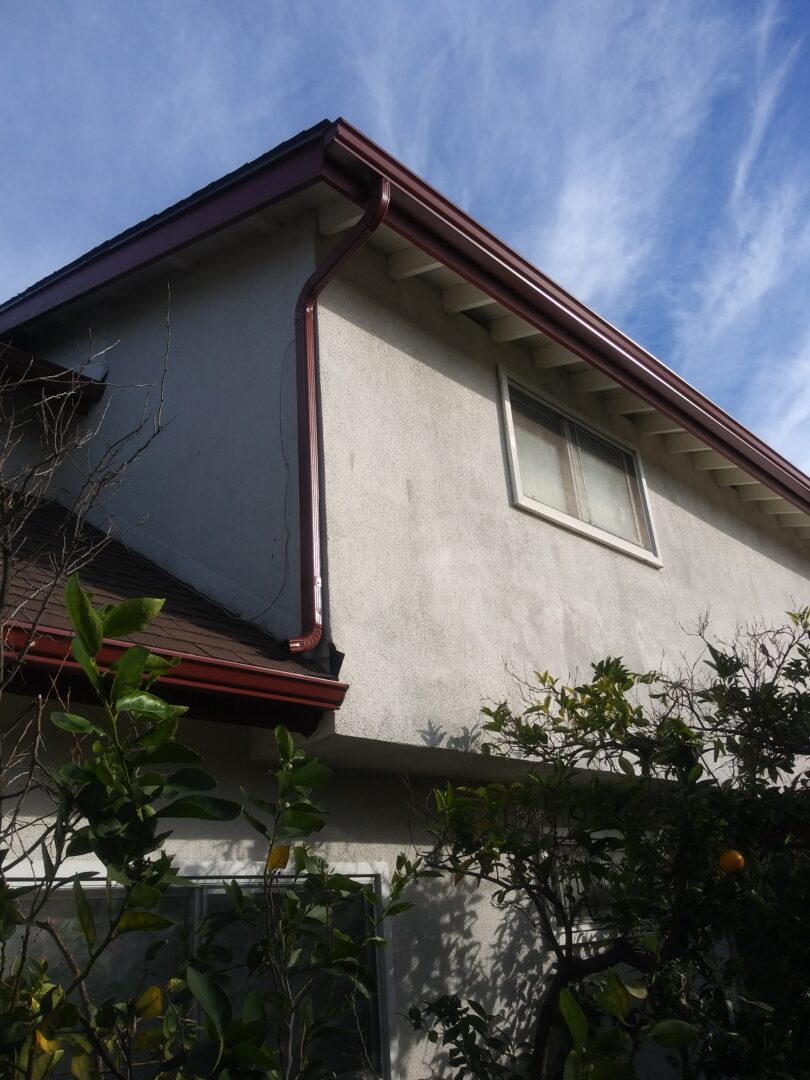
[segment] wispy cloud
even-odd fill
[[[57,6],[45,0],[14,6],[0,2],[0,29],[14,48],[0,75],[0,100],[14,103],[2,132],[4,166],[0,181],[0,292],[7,295],[138,219],[172,202],[317,120],[342,113],[557,279],[756,427],[763,380],[802,368],[810,289],[810,145],[809,11],[772,0],[742,6],[735,0],[603,3],[595,0],[514,0],[508,4],[384,0],[370,6],[351,0],[200,1],[174,6],[155,0],[80,0]]]

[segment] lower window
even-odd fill
[[[215,925],[218,916],[232,908],[222,879],[198,879],[186,888],[172,890],[157,909],[174,923],[170,930],[121,934],[109,943],[88,976],[87,986],[94,1003],[133,998],[154,984],[164,988],[185,959],[199,954],[201,925]],[[336,1031],[319,1046],[319,1054],[340,1079],[379,1077],[383,1076],[380,994],[358,995],[343,979],[325,976],[314,986],[311,998],[314,1014],[339,1013]],[[242,926],[228,923],[211,938],[209,945],[228,958],[228,995],[236,1018],[250,990],[273,990],[272,982],[253,976],[248,983],[245,960],[254,942]],[[83,956],[85,947],[71,888],[57,888],[37,917],[52,922],[62,942],[74,956]],[[357,891],[335,911],[332,929],[355,939],[368,935],[369,905],[363,893]],[[34,927],[27,955],[47,961],[48,971],[65,977],[69,972],[63,955],[49,933]],[[103,885],[84,884],[84,892],[92,910],[99,938],[104,937],[109,910]],[[235,878],[243,894],[261,893],[261,882],[254,878]],[[377,951],[369,944],[365,960],[368,972],[377,977]],[[360,884],[374,887],[374,880],[360,880]]]

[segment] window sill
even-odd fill
[[[513,506],[564,528],[587,539],[608,547],[656,569],[663,569],[663,562],[655,553],[623,539],[553,508],[521,495],[513,497]]]

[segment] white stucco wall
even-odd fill
[[[109,364],[108,383],[119,387],[89,412],[91,424],[105,412],[101,434],[91,453],[129,430],[142,411],[146,385],[160,381],[167,341],[167,313],[171,330],[164,410],[167,427],[126,477],[128,481],[108,504],[125,543],[236,613],[253,620],[283,638],[299,632],[300,607],[294,325],[294,302],[314,263],[314,222],[307,217],[270,234],[258,232],[204,258],[190,251],[185,267],[158,272],[148,284],[132,286],[116,302],[100,299],[89,313],[68,312],[70,324],[37,343],[37,351],[51,360],[74,365],[87,357],[92,333],[93,352]],[[74,473],[65,472],[63,498],[68,501],[76,481]]]
[[[719,634],[756,615],[780,621],[785,608],[810,600],[807,550],[754,507],[693,468],[689,455],[670,456],[656,439],[638,437],[630,421],[612,420],[586,395],[573,400],[562,377],[533,373],[525,346],[493,346],[485,329],[460,316],[445,316],[438,293],[420,281],[390,282],[378,254],[366,248],[323,295],[320,328],[329,614],[332,638],[346,656],[342,674],[352,687],[335,723],[337,733],[426,745],[455,738],[476,722],[482,701],[515,696],[514,676],[547,669],[558,674],[587,673],[589,662],[609,654],[625,656],[632,665],[676,664],[694,645],[685,634],[708,609]],[[545,393],[582,412],[639,447],[664,568],[656,569],[511,506],[496,366],[498,362],[535,382]]]

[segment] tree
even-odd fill
[[[200,755],[176,737],[183,709],[158,697],[156,683],[175,663],[134,644],[107,672],[95,662],[105,636],[124,637],[143,630],[160,610],[162,600],[135,599],[97,611],[73,574],[66,586],[66,603],[75,632],[72,649],[97,697],[98,709],[89,716],[54,708],[44,722],[68,734],[73,742],[70,761],[56,768],[30,746],[24,796],[47,800],[48,813],[39,813],[33,830],[19,827],[26,805],[3,826],[0,872],[0,1075],[42,1080],[66,1057],[75,1080],[104,1075],[126,1080],[145,1075],[305,1080],[336,1075],[328,1043],[357,1031],[356,1012],[375,990],[367,952],[384,944],[378,929],[381,920],[410,906],[400,899],[405,885],[422,871],[402,856],[385,906],[370,889],[332,870],[306,841],[324,826],[324,810],[312,797],[328,781],[329,768],[297,748],[283,726],[276,729],[279,766],[268,779],[268,792],[244,793],[242,804],[215,795],[216,779],[200,767]],[[225,902],[190,928],[189,943],[161,983],[139,988],[139,973],[157,949],[166,948],[175,925],[167,904],[186,885],[165,845],[175,818],[193,818],[221,823],[241,815],[259,836],[265,852],[263,869],[252,889],[225,882]],[[145,942],[123,994],[93,997],[93,974],[118,941],[139,934]],[[69,886],[80,938],[70,942],[48,909]],[[19,848],[40,855],[45,870],[37,881],[15,883],[6,867],[16,865]],[[94,855],[100,871],[76,872],[72,859]],[[43,934],[54,944],[60,964],[54,969],[44,961]],[[341,921],[358,898],[364,902],[360,924]],[[93,905],[85,890],[97,878],[106,886],[103,896]],[[350,1052],[355,1073],[364,1067],[361,1048]]]
[[[520,1025],[514,1014],[499,1023],[476,1004],[451,995],[414,1007],[410,1019],[448,1049],[455,1077],[665,1078],[810,1077],[810,793],[807,764],[810,747],[810,608],[793,613],[785,627],[750,626],[725,643],[710,642],[706,625],[700,628],[704,657],[684,676],[632,672],[615,657],[594,665],[592,679],[573,688],[541,672],[527,702],[517,711],[504,703],[486,712],[487,752],[527,759],[526,776],[513,783],[436,789],[429,864],[449,874],[490,886],[495,906],[520,912],[528,946],[539,945],[549,960],[548,971],[534,970],[528,989],[535,1011],[518,1051],[505,1035]]]

